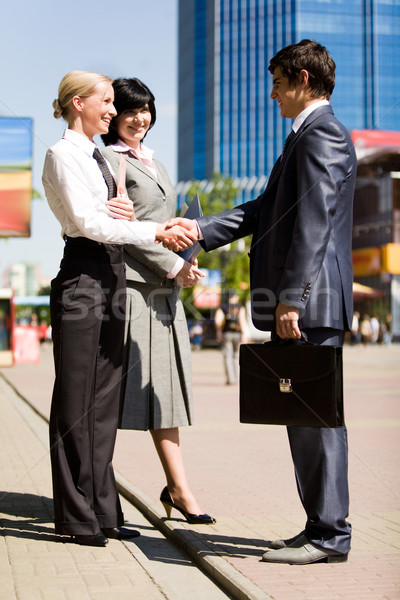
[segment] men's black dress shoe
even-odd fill
[[[318,547],[312,544],[304,535],[296,540],[292,546],[288,546],[277,550],[272,550],[264,553],[261,560],[265,562],[274,563],[279,563],[295,565],[303,565],[320,562],[334,563],[347,561],[348,555],[339,553],[335,551]],[[298,544],[302,541],[302,545]]]
[[[136,530],[124,528],[113,528],[101,528],[104,535],[111,539],[123,540],[138,537],[140,536],[140,532]]]
[[[108,541],[107,537],[102,533],[98,533],[93,535],[71,535],[72,539],[77,543],[81,545],[99,547],[104,547],[107,545]]]

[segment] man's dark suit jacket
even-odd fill
[[[201,245],[208,251],[253,233],[250,255],[250,279],[252,295],[252,316],[255,326],[263,331],[275,330],[275,310],[279,301],[300,310],[300,329],[323,327],[345,330],[350,329],[353,308],[352,289],[353,276],[351,251],[353,198],[357,165],[354,147],[348,132],[335,117],[330,105],[316,108],[301,126],[282,158],[278,159],[272,171],[265,191],[256,199],[223,213],[199,218],[198,223],[204,237]]]

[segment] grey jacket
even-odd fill
[[[176,193],[164,166],[156,160],[153,161],[157,172],[157,179],[138,159],[127,156],[126,165],[126,187],[128,196],[133,202],[136,220],[151,221],[162,223],[176,215]],[[177,260],[176,255],[161,245],[154,244],[151,248],[147,247],[130,245],[124,245],[124,257],[126,264],[126,276],[128,281],[142,282],[157,285],[173,285],[173,281],[166,279],[166,275],[171,271]],[[120,153],[115,151],[110,147],[102,149],[102,153],[110,163],[116,176],[118,176]]]

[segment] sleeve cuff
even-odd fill
[[[174,266],[167,275],[168,280],[169,279],[174,279],[183,267],[185,263],[184,259],[182,257],[178,257],[176,262]]]
[[[200,227],[197,221],[198,220],[195,220],[198,232],[198,240],[201,241],[199,240],[204,240],[204,237]]]

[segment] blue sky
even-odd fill
[[[176,182],[177,80],[177,0],[120,0],[116,2],[101,0],[94,2],[71,0],[66,4],[56,3],[52,0],[22,1],[7,3],[7,14],[2,14],[2,34],[0,38],[0,53],[2,60],[0,94],[0,116],[32,117],[34,121],[33,140],[33,186],[43,195],[43,200],[33,200],[31,238],[0,240],[0,288],[3,284],[2,275],[5,268],[16,262],[40,263],[43,274],[54,276],[57,272],[62,253],[63,243],[60,236],[60,227],[50,210],[44,197],[41,176],[46,150],[62,136],[66,123],[53,117],[52,101],[56,97],[60,81],[67,72],[77,69],[106,73],[110,78],[137,76],[150,87],[156,98],[157,122],[146,138],[147,145],[154,149],[156,157],[165,164],[172,180]]]

